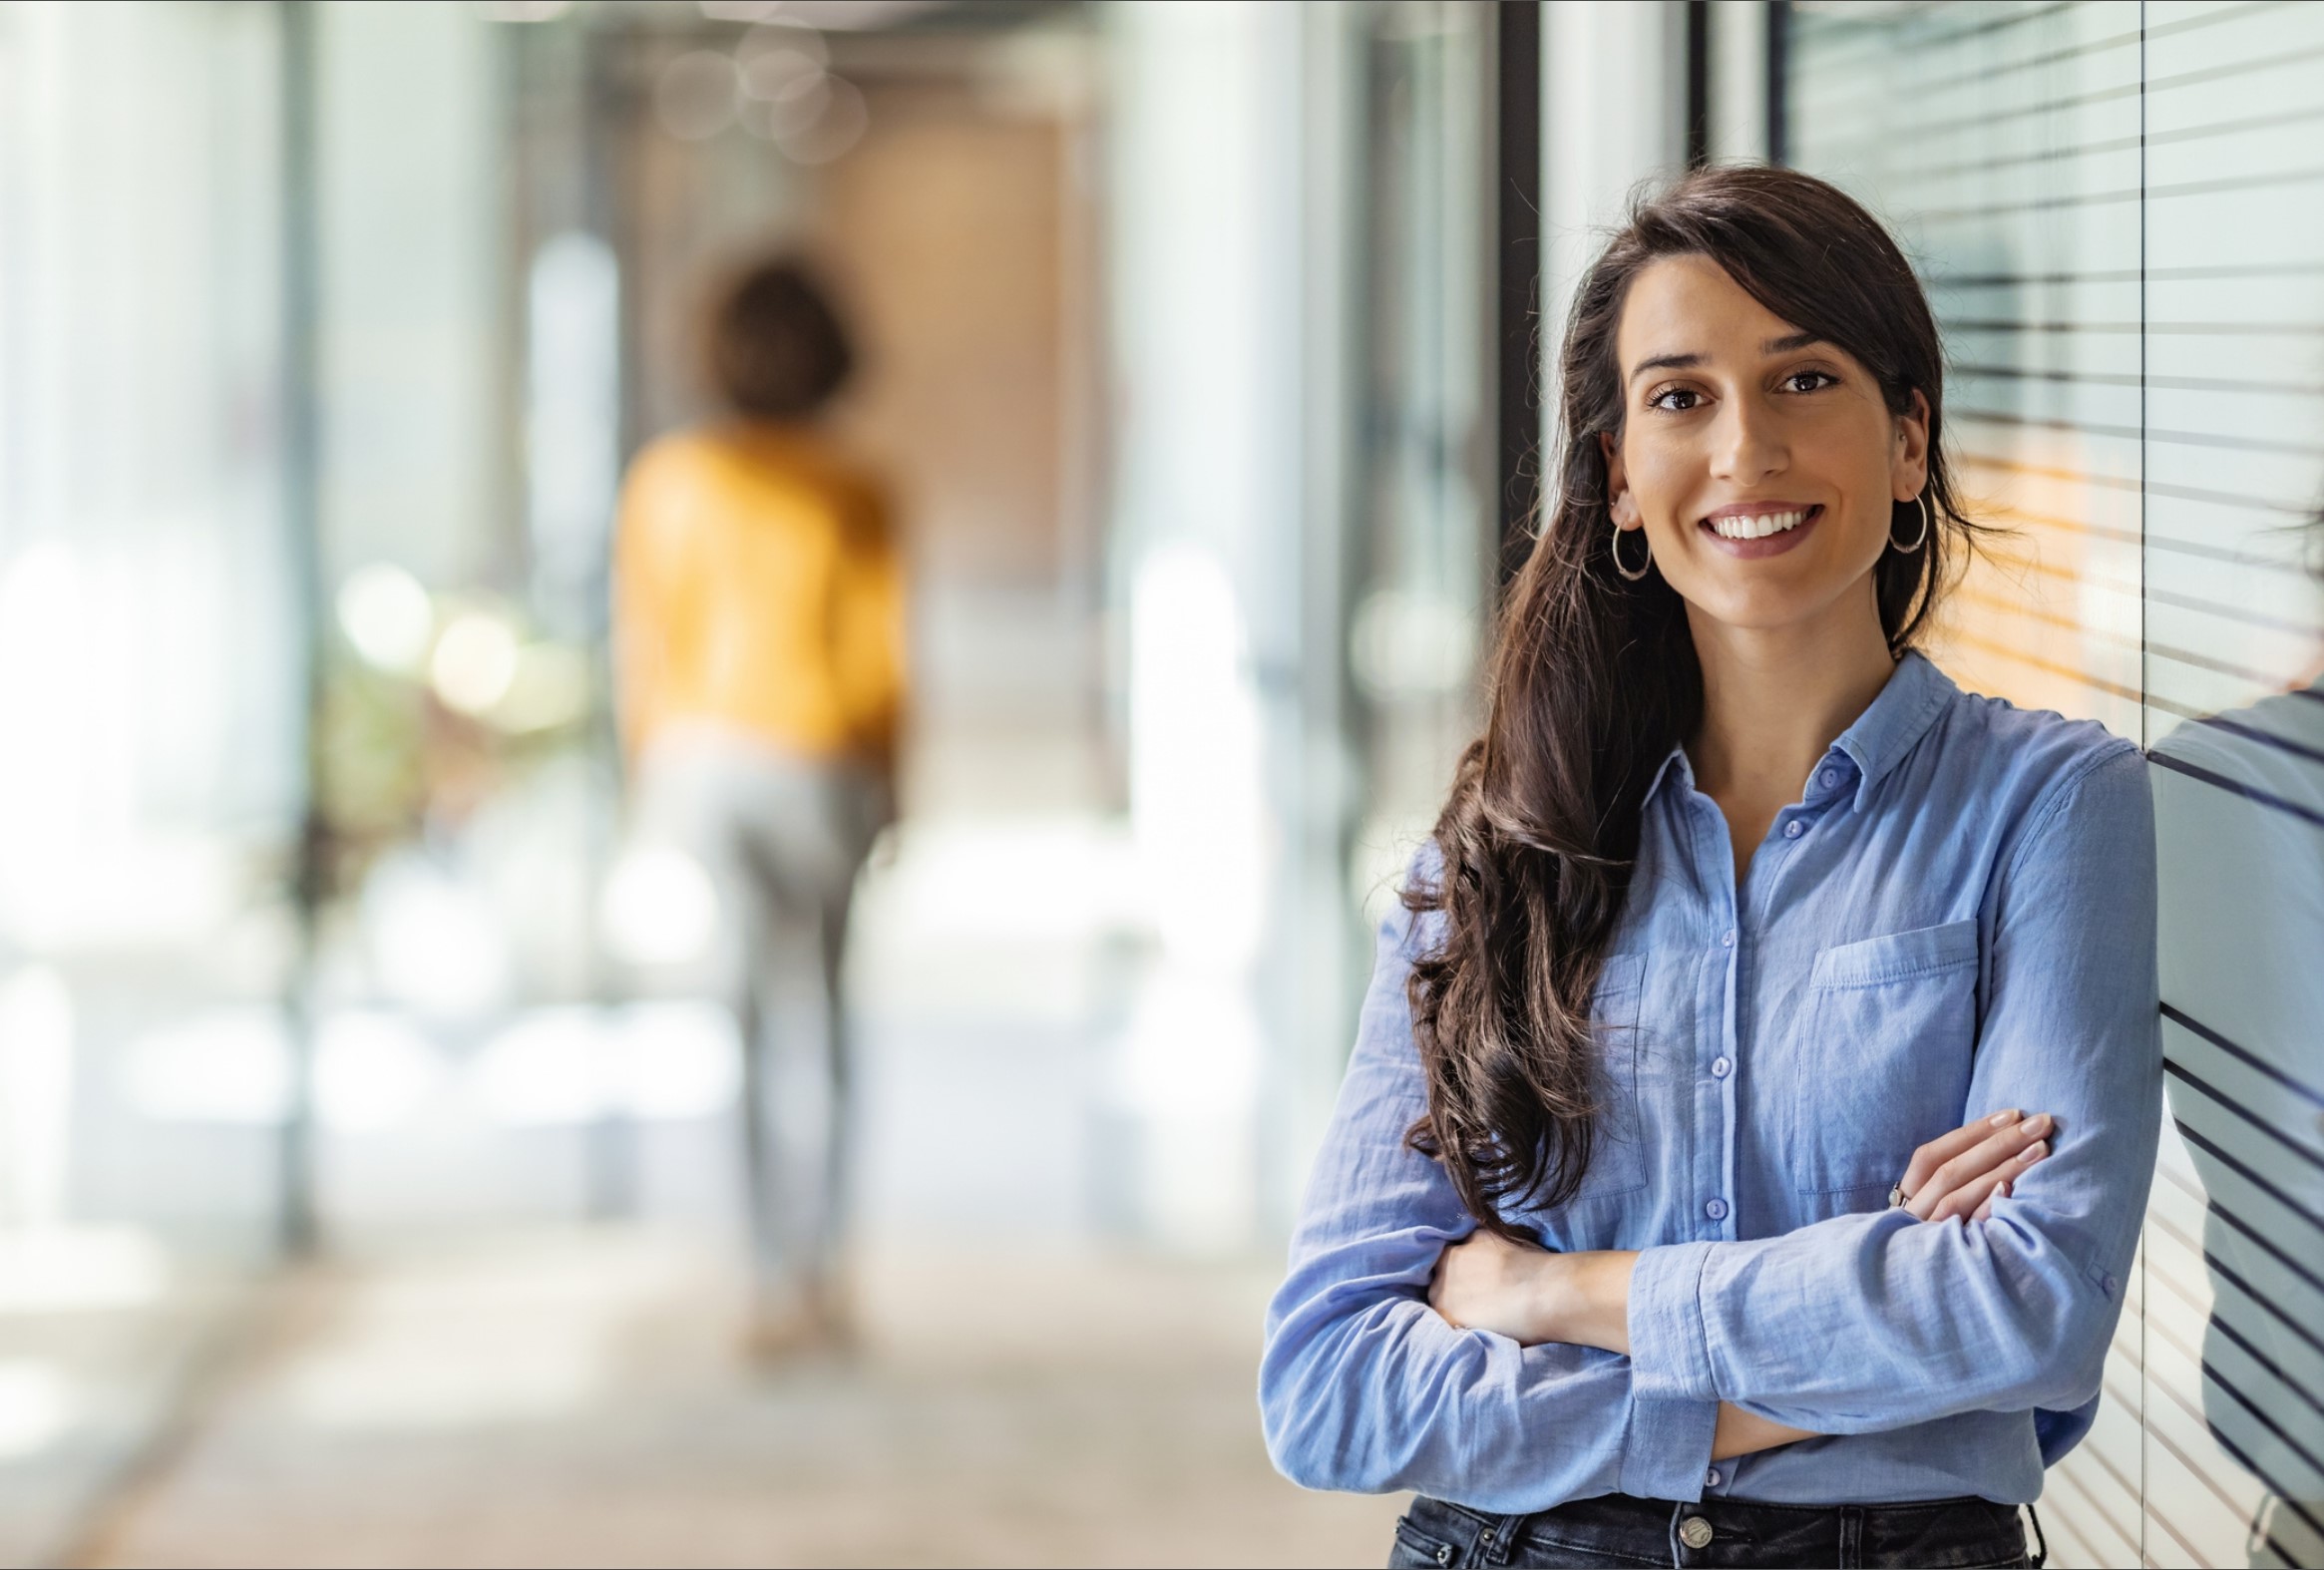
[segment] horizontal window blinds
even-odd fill
[[[2324,1565],[2324,7],[2289,4],[1795,5],[1784,92],[1791,159],[1871,202],[1904,236],[1928,285],[1949,346],[1948,439],[1966,490],[2000,532],[1954,591],[1931,652],[1969,686],[2100,721],[2148,746],[2158,819],[2167,1118],[2136,1286],[2106,1373],[2106,1400],[2092,1437],[2052,1474],[2042,1508],[2063,1564]]]

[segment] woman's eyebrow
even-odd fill
[[[1642,360],[1631,371],[1629,379],[1633,381],[1651,370],[1670,368],[1690,368],[1702,364],[1705,358],[1702,354],[1689,352],[1662,355]]]
[[[1629,380],[1634,381],[1651,370],[1696,367],[1704,363],[1706,357],[1702,353],[1690,352],[1655,356],[1641,361],[1630,371]],[[1813,331],[1800,331],[1761,342],[1760,351],[1763,356],[1773,356],[1827,341]]]

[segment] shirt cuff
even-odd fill
[[[1711,1257],[1713,1243],[1699,1242],[1647,1249],[1638,1257],[1631,1280],[1627,1315],[1634,1399],[1644,1401],[1694,1400],[1716,1402],[1721,1398],[1711,1366],[1700,1296],[1701,1281]]]
[[[1700,1499],[1709,1478],[1719,1407],[1717,1401],[1649,1399],[1639,1395],[1634,1385],[1620,1465],[1619,1491],[1638,1498],[1692,1502]]]

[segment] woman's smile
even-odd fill
[[[1753,559],[1775,556],[1791,550],[1804,540],[1824,513],[1823,505],[1784,501],[1724,506],[1699,520],[1698,527],[1721,551],[1735,558]]]

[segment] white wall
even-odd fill
[[[1260,1219],[1257,1091],[1274,1052],[1260,963],[1279,913],[1275,873],[1286,835],[1285,806],[1271,787],[1271,753],[1297,744],[1296,696],[1267,678],[1297,660],[1302,440],[1299,309],[1301,16],[1296,6],[1136,4],[1107,10],[1117,66],[1110,117],[1109,223],[1111,330],[1116,365],[1113,600],[1125,614],[1131,818],[1159,947],[1122,1041],[1115,1077],[1144,1222],[1159,1236],[1196,1248],[1231,1248],[1253,1237]]]
[[[1541,321],[1547,408],[1554,408],[1555,366],[1571,294],[1640,184],[1671,176],[1683,166],[1685,151],[1685,7],[1679,0],[1566,0],[1543,6],[1543,181],[1544,259]]]
[[[355,0],[317,8],[317,183],[320,196],[321,439],[324,563],[331,582],[371,560],[393,560],[434,585],[474,582],[517,522],[497,512],[506,497],[503,331],[512,303],[506,268],[509,230],[502,172],[504,74],[496,68],[497,30],[464,5]]]

